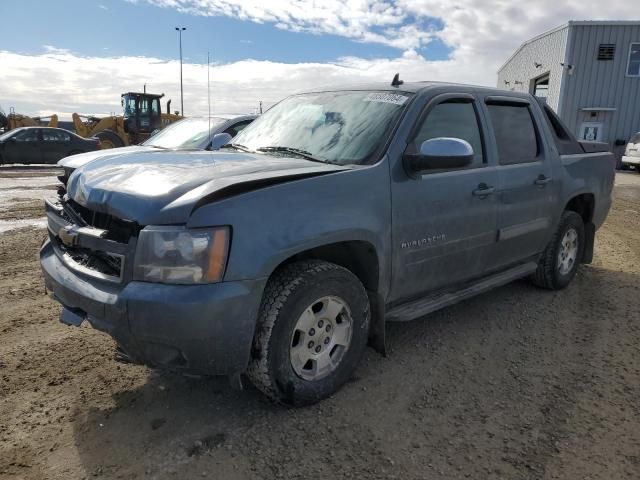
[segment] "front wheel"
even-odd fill
[[[562,215],[559,226],[545,250],[539,262],[537,270],[532,278],[533,283],[540,287],[555,290],[564,288],[571,282],[583,257],[585,242],[584,224],[581,216],[572,211],[565,211]]]
[[[94,135],[100,140],[101,148],[102,149],[119,148],[125,146],[123,140],[114,132],[110,130],[102,130]]]
[[[352,375],[366,347],[370,317],[367,293],[358,278],[347,269],[328,262],[313,260],[293,263],[284,267],[273,275],[266,287],[259,316],[257,330],[254,341],[253,357],[247,373],[253,384],[274,401],[297,406],[312,404],[329,396],[339,389]]]

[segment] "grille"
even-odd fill
[[[74,268],[94,276],[113,281],[121,281],[123,276],[124,259],[122,256],[109,253],[84,249],[76,249],[69,248],[61,243],[57,243],[63,253],[63,257],[67,262],[72,264]]]
[[[111,215],[105,213],[93,211],[69,199],[66,203],[74,213],[78,215],[87,225],[108,231],[106,238],[112,240],[122,243],[127,243],[131,237],[137,237],[140,229],[136,222],[129,221],[120,219]]]
[[[600,44],[599,46],[597,59],[603,61],[607,61],[614,60],[615,50],[615,44]]]
[[[135,223],[123,221],[107,214],[94,213],[87,209],[69,201],[57,201],[47,200],[46,204],[47,214],[49,218],[49,236],[58,257],[72,269],[84,274],[107,281],[119,283],[123,281],[126,264],[126,259],[130,251],[131,232],[137,232]],[[89,228],[94,226],[97,230]]]

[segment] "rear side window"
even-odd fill
[[[494,104],[489,104],[488,107],[497,145],[499,160],[500,165],[509,165],[536,161],[539,153],[537,136],[532,117],[528,105]]]
[[[570,132],[566,128],[554,111],[547,105],[541,105],[543,109],[546,122],[553,135],[555,143],[559,153],[562,155],[583,153],[584,151],[580,145]]]
[[[481,166],[483,163],[483,152],[482,141],[475,109],[473,103],[469,102],[453,101],[446,101],[435,106],[429,113],[417,134],[414,141],[417,150],[425,140],[441,137],[448,137],[461,139],[466,141],[472,146],[474,153],[474,157],[473,166]]]
[[[44,141],[70,142],[71,138],[69,134],[65,132],[53,130],[48,130],[44,129],[42,135]]]

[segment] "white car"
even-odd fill
[[[621,160],[623,166],[633,166],[640,174],[640,131],[631,137],[627,145],[625,153]]]
[[[158,150],[210,150],[219,148],[214,137],[219,134],[228,134],[232,138],[253,121],[259,115],[251,114],[218,114],[211,117],[189,117],[172,124],[157,133],[141,144],[112,149],[99,150],[65,157],[56,164],[64,169],[64,175],[58,177],[62,183],[66,185],[66,181],[74,170],[94,160],[112,157],[118,157],[126,154]]]

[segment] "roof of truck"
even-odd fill
[[[361,84],[354,84],[342,86],[335,85],[317,88],[309,91],[297,93],[308,93],[330,91],[381,91],[398,92],[415,93],[433,88],[443,88],[447,87],[468,89],[490,93],[505,95],[523,96],[521,92],[516,92],[499,89],[492,87],[463,84],[451,82],[422,81],[416,82],[405,82],[398,86],[392,86],[390,82],[380,82]]]

